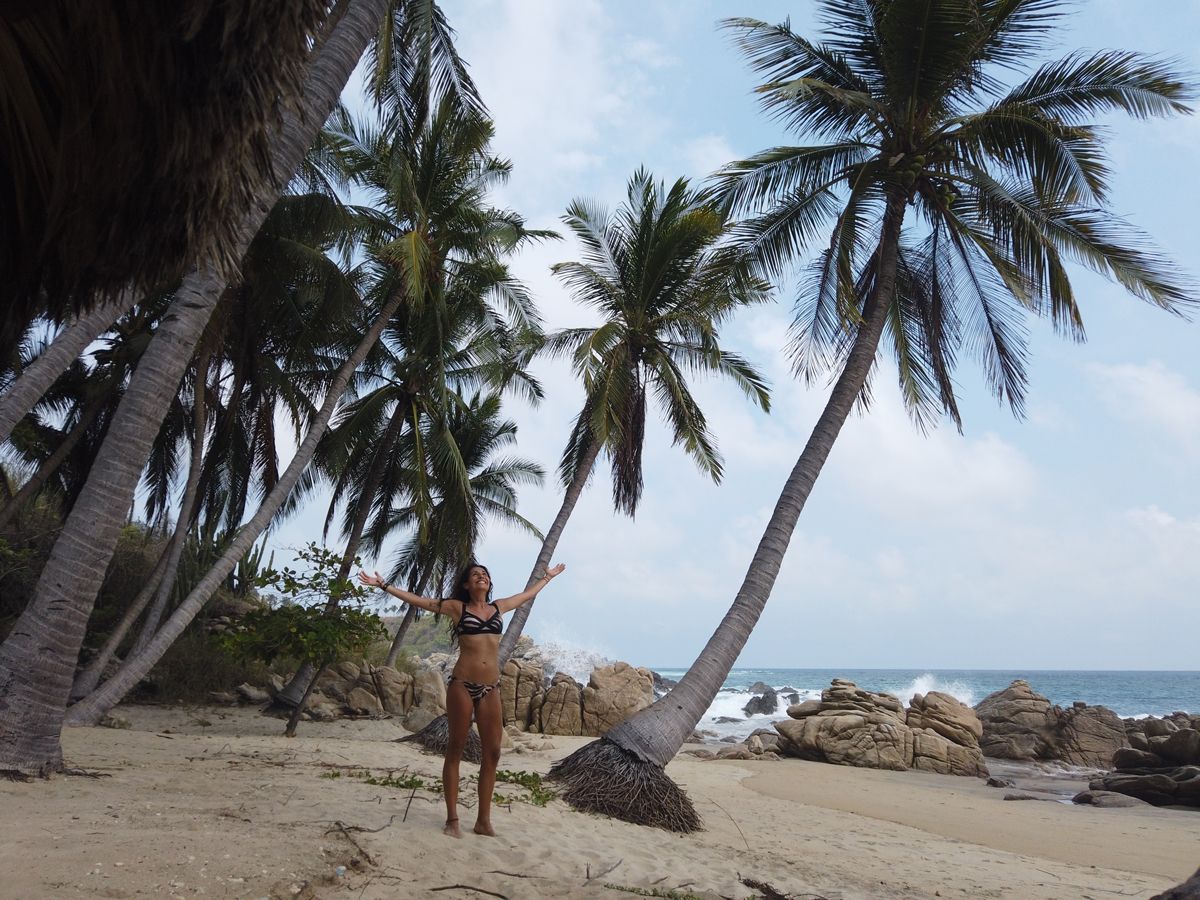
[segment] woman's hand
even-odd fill
[[[364,571],[360,571],[358,575],[360,582],[364,585],[373,587],[382,588],[387,583],[377,571],[373,575],[369,575]]]
[[[560,563],[546,570],[546,577],[552,578],[562,573],[565,569],[565,564]]]

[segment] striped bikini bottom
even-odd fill
[[[447,684],[451,684],[456,681],[460,682],[466,689],[474,704],[476,704],[483,699],[488,696],[491,692],[499,687],[500,682],[488,683],[483,684],[458,678],[455,676],[451,675]]]

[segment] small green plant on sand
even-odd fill
[[[699,900],[698,895],[685,891],[672,889],[646,888],[610,883],[604,883],[604,888],[642,896],[660,898],[668,898],[668,900]]]
[[[528,791],[528,796],[511,798],[501,798],[502,802],[506,802],[510,799],[520,800],[544,808],[557,794],[545,787],[539,774],[525,771],[497,770],[496,777],[497,782],[520,785]]]

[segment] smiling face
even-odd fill
[[[463,586],[473,595],[486,595],[491,587],[490,574],[486,567],[481,565],[471,566],[464,579]]]

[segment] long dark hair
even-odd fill
[[[460,571],[455,582],[450,598],[462,602],[465,606],[471,599],[466,583],[470,576],[473,569],[478,568],[483,569],[489,580],[489,587],[486,600],[491,603],[494,585],[491,578],[490,572],[487,567],[477,562],[471,562]]]

